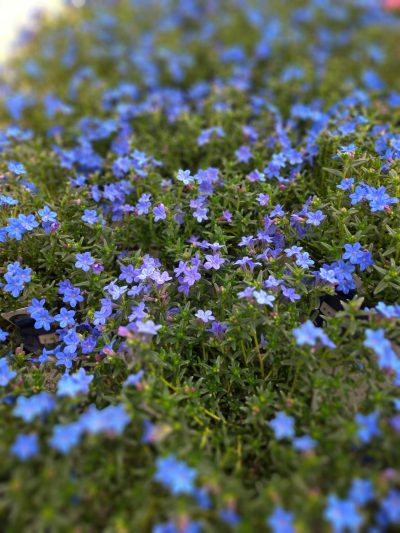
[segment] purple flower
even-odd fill
[[[142,194],[138,201],[136,205],[137,213],[139,215],[148,214],[149,210],[151,206],[150,197],[151,199],[151,194],[147,194],[145,193],[143,194]]]
[[[308,212],[307,215],[307,222],[315,226],[319,226],[321,223],[326,217],[321,210],[317,210],[316,212]]]
[[[287,288],[283,286],[282,289],[282,294],[288,299],[292,302],[293,302],[300,299],[300,295],[295,292],[295,289],[291,288]]]
[[[261,206],[265,206],[268,204],[270,196],[267,194],[260,193],[257,197],[257,200]]]
[[[354,178],[343,178],[339,185],[337,185],[337,188],[343,190],[349,190],[352,186],[354,183]]]
[[[136,324],[138,333],[142,333],[146,335],[156,335],[161,327],[163,326],[159,325],[156,325],[153,320],[149,320],[145,321],[137,321]]]
[[[223,217],[227,222],[231,223],[232,221],[232,215],[228,210],[224,210],[222,214]]]
[[[252,160],[252,153],[250,147],[245,145],[240,146],[235,152],[238,161],[241,162],[247,163],[251,158]]]
[[[154,220],[156,222],[160,220],[165,220],[167,216],[166,211],[164,204],[161,203],[159,204],[153,208]]]
[[[273,303],[275,300],[275,296],[271,295],[267,293],[263,290],[258,290],[260,291],[255,291],[254,290],[253,295],[259,305],[267,305],[272,308],[273,307]]]
[[[314,261],[310,258],[310,256],[308,252],[301,252],[297,253],[296,265],[306,269],[311,266],[314,265]]]
[[[212,269],[219,270],[221,265],[225,263],[225,259],[221,258],[220,254],[218,253],[217,253],[213,255],[207,255],[205,256],[206,262],[204,263],[204,267],[207,271],[208,270]]]
[[[194,177],[191,174],[190,170],[184,170],[180,169],[176,177],[177,180],[182,182],[184,185],[188,185],[194,181]]]
[[[206,323],[211,322],[215,320],[215,318],[210,310],[204,310],[206,311],[199,309],[195,315],[195,316],[204,323]]]

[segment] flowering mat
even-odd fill
[[[392,4],[375,1],[103,0],[71,3],[57,19],[39,18],[38,31],[22,33],[18,47],[3,74],[0,89],[0,516],[3,532],[152,532],[156,533],[400,531],[400,211],[400,17]]]

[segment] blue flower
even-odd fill
[[[89,386],[92,381],[95,377],[92,375],[88,375],[84,368],[80,368],[76,373],[71,375],[67,373],[64,374],[59,381],[57,387],[57,396],[65,396],[74,397],[80,394],[87,394],[89,391]]]
[[[25,231],[30,231],[39,226],[39,224],[36,220],[33,214],[26,215],[22,214],[21,214],[19,215],[18,216],[18,220]]]
[[[296,343],[300,346],[306,345],[315,346],[317,345],[318,341],[324,346],[334,348],[335,344],[331,341],[327,335],[322,329],[317,327],[309,320],[293,330],[293,334],[296,339]]]
[[[80,253],[76,254],[76,260],[75,267],[81,269],[85,272],[89,271],[91,266],[95,263],[95,261],[91,256],[90,252],[83,252],[85,253]]]
[[[42,328],[46,330],[46,331],[50,331],[51,325],[54,319],[50,315],[49,311],[44,308],[41,309],[37,311],[36,311],[34,315],[32,315],[35,320],[35,324],[34,325],[35,329],[40,329]]]
[[[229,507],[226,508],[219,511],[219,517],[227,524],[233,527],[239,524],[240,522],[240,517],[235,510]]]
[[[38,210],[38,214],[40,217],[43,223],[51,223],[49,224],[56,222],[57,218],[57,213],[53,211],[46,205],[40,210]]]
[[[215,270],[219,270],[221,266],[221,265],[225,263],[225,259],[223,259],[219,253],[216,253],[212,255],[206,255],[205,258],[204,268],[207,270],[213,269]]]
[[[83,214],[81,218],[82,220],[90,225],[92,225],[100,221],[101,219],[101,215],[99,215],[95,209],[91,210],[89,209],[85,209]]]
[[[87,411],[80,417],[80,423],[85,432],[92,434],[105,433],[112,435],[117,435],[122,433],[127,425],[130,421],[130,417],[122,404],[120,404],[115,406],[111,405],[99,411],[94,405],[91,405]]]
[[[144,321],[137,321],[136,324],[138,333],[142,333],[146,335],[156,335],[158,331],[162,327],[161,325],[157,325],[151,320],[148,320]]]
[[[18,261],[17,261],[8,265],[7,272],[4,276],[7,282],[4,288],[5,292],[10,292],[13,297],[16,298],[20,295],[23,289],[25,283],[29,282],[31,279],[31,275],[32,271],[29,267],[23,268]]]
[[[177,180],[182,182],[184,185],[188,185],[194,181],[194,177],[191,174],[190,170],[184,170],[180,169],[176,177]]]
[[[351,500],[342,500],[332,493],[328,498],[328,499],[324,514],[325,519],[330,523],[335,533],[343,533],[348,530],[352,532],[356,533],[363,522],[363,518],[357,509],[355,503]]]
[[[360,440],[364,443],[368,443],[375,436],[380,435],[380,430],[378,426],[379,418],[379,412],[373,412],[367,415],[363,415],[359,413],[356,414],[355,419],[358,426],[357,433]]]
[[[343,190],[349,190],[352,186],[354,183],[354,178],[343,178],[339,185],[337,185],[337,188]]]
[[[189,494],[193,492],[195,488],[194,486],[194,482],[197,476],[197,471],[194,469],[189,467],[185,462],[177,460],[173,454],[171,454],[164,458],[158,458],[156,462],[157,470],[154,479],[164,485],[175,495],[184,493]]]
[[[275,418],[271,420],[268,424],[273,430],[276,438],[280,440],[287,438],[292,439],[295,434],[294,422],[295,424],[294,418],[288,415],[285,412],[281,411],[276,414]]]
[[[16,161],[10,161],[8,164],[8,170],[18,175],[21,175],[26,174],[26,170],[23,164]]]
[[[358,241],[354,245],[350,244],[344,244],[345,252],[343,255],[343,260],[349,259],[351,264],[358,264],[363,254],[363,250],[361,249],[361,245]]]
[[[10,335],[7,332],[0,328],[0,342],[2,342],[6,340],[6,338]]]
[[[286,511],[281,507],[275,507],[273,512],[266,521],[267,525],[272,529],[272,533],[294,533],[295,531],[293,524],[294,514]]]
[[[321,210],[317,210],[316,212],[308,212],[307,215],[307,222],[315,226],[319,226],[321,223],[326,217]]]
[[[49,393],[44,391],[29,397],[18,396],[16,407],[13,412],[14,415],[21,418],[26,422],[30,422],[38,416],[51,412],[55,406],[55,402],[53,396]]]
[[[53,319],[59,322],[61,328],[65,328],[69,326],[73,326],[75,323],[74,317],[75,313],[75,311],[71,310],[67,310],[66,308],[62,307],[60,310],[59,314],[55,315]]]
[[[306,269],[310,266],[314,265],[314,261],[310,258],[310,256],[308,252],[300,252],[298,253],[297,254],[296,261],[296,265]]]
[[[129,386],[134,386],[138,385],[144,374],[144,370],[139,370],[137,373],[131,374],[127,377],[123,384],[124,387]]]
[[[275,296],[271,295],[267,293],[263,290],[258,290],[260,291],[255,291],[254,290],[253,295],[259,305],[267,305],[272,308],[273,307],[273,303],[275,300]]]
[[[361,506],[365,505],[374,499],[374,490],[372,481],[368,479],[355,478],[352,483],[348,496],[355,504]]]
[[[150,200],[151,194],[147,194],[145,193],[143,194],[142,194],[138,201],[136,205],[137,213],[139,215],[148,214],[151,204]]]
[[[16,439],[10,449],[13,455],[24,461],[38,454],[39,448],[38,441],[38,437],[36,433],[32,433],[30,434],[18,434]]]
[[[400,491],[396,489],[391,489],[384,499],[383,499],[381,503],[381,507],[388,519],[390,523],[395,524],[400,524]]]
[[[8,365],[7,359],[6,357],[2,357],[1,359],[0,357],[0,386],[6,386],[17,374],[16,372],[10,369]]]
[[[49,440],[50,446],[58,451],[63,454],[67,453],[74,447],[78,444],[82,435],[83,429],[79,422],[74,422],[69,424],[59,425],[55,425],[53,428],[53,433]]]
[[[296,451],[303,452],[307,452],[313,450],[317,444],[317,442],[312,438],[308,435],[305,435],[300,437],[296,437],[293,441],[293,446]]]
[[[160,220],[165,220],[167,216],[166,210],[164,204],[161,203],[159,204],[153,208],[154,220],[156,222]]]
[[[250,147],[245,145],[243,145],[235,151],[235,155],[236,155],[238,161],[241,162],[247,163],[253,157],[252,154]]]

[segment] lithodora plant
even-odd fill
[[[400,525],[399,435],[400,431],[399,172],[398,15],[369,2],[297,1],[169,0],[163,1],[87,0],[82,7],[70,1],[57,19],[40,18],[36,31],[25,34],[2,79],[0,94],[0,447],[0,517],[6,531],[151,531],[158,533],[212,531],[391,531]]]

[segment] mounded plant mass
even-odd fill
[[[17,50],[0,76],[0,520],[5,532],[136,532],[173,533],[270,531],[274,533],[396,531],[400,529],[400,213],[400,140],[399,15],[374,1],[218,0],[88,1],[80,8],[70,4],[57,19],[40,18],[37,31],[23,33]]]

